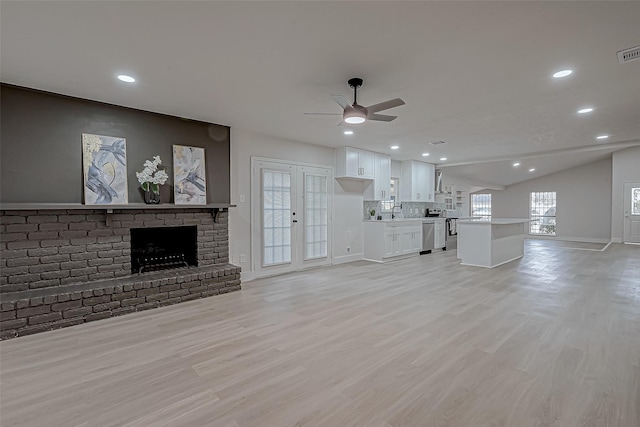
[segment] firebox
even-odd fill
[[[138,273],[198,265],[197,254],[197,226],[180,226],[175,227],[135,228],[131,229],[131,273]]]

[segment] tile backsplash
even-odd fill
[[[432,209],[445,209],[445,205],[443,203],[423,202],[401,202],[402,208],[396,208],[396,214],[398,217],[409,218],[419,218],[425,216],[427,208]],[[363,220],[370,220],[370,215],[369,213],[372,209],[376,211],[376,218],[381,214],[383,219],[391,219],[391,212],[381,212],[382,203],[379,201],[363,201]]]

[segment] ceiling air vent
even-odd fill
[[[439,145],[447,143],[444,141],[434,141],[429,143],[431,144],[429,145]]]
[[[621,64],[640,59],[640,45],[632,48],[627,49],[617,52],[618,61]]]

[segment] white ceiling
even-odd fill
[[[616,51],[640,45],[640,2],[603,1],[535,2],[332,2],[237,2],[114,2],[2,1],[0,18],[1,78],[3,82],[232,126],[293,140],[333,147],[349,145],[392,154],[394,160],[421,159],[421,152],[430,151],[430,162],[464,164],[450,169],[475,180],[507,185],[607,155],[622,141],[640,145],[640,60],[621,65],[617,62]],[[346,81],[353,76],[365,79],[357,97],[364,106],[400,96],[407,105],[383,112],[400,116],[391,123],[373,122],[352,126],[356,133],[348,138],[337,125],[340,116],[305,116],[302,112],[341,112],[329,94],[353,95]],[[537,153],[528,159],[537,172],[513,171],[510,160]],[[139,81],[131,86],[114,79],[119,72],[134,75]],[[551,79],[552,72],[571,67],[575,73],[566,79]],[[576,109],[592,105],[596,111],[587,115],[576,115]],[[615,144],[597,154],[582,149]],[[603,133],[612,135],[604,144],[594,138]],[[427,144],[438,139],[448,143],[437,147]],[[393,153],[388,147],[397,143],[401,148]],[[485,162],[499,157],[500,162]]]

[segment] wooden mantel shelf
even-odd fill
[[[165,210],[188,209],[222,209],[236,207],[236,205],[221,203],[211,203],[204,205],[177,205],[172,203],[150,204],[140,203],[100,205],[89,205],[78,203],[0,203],[0,210],[92,210],[103,210],[107,211],[120,210],[162,209]]]
[[[102,210],[111,215],[115,210],[177,210],[204,209],[211,210],[214,217],[214,221],[217,222],[219,212],[227,210],[232,207],[237,207],[235,205],[224,203],[211,203],[204,205],[178,205],[171,203],[152,204],[138,203],[123,204],[117,205],[113,204],[109,205],[87,205],[79,203],[0,203],[0,211],[61,210]],[[110,223],[110,215],[107,215],[107,223]]]

